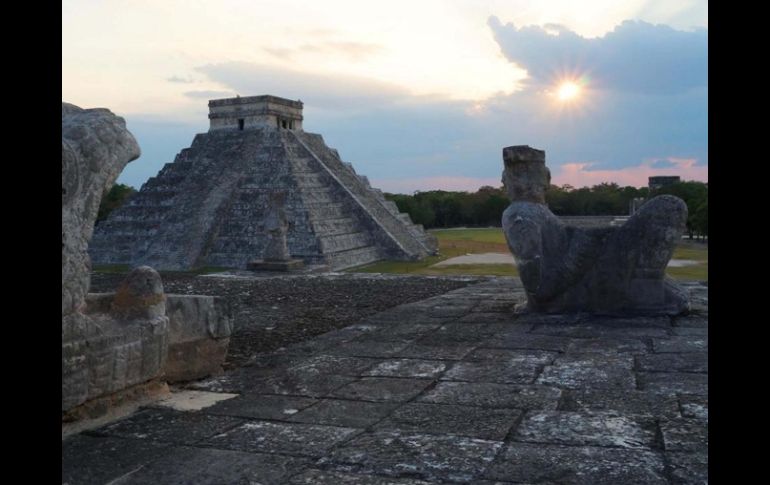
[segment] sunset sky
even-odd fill
[[[390,192],[410,193],[418,189],[474,190],[483,185],[500,186],[503,146],[526,144],[544,150],[555,184],[581,186],[605,182],[642,186],[650,175],[680,175],[683,179],[708,181],[707,117],[708,109],[708,6],[706,0],[426,0],[350,1],[240,0],[62,0],[62,100],[85,108],[106,107],[123,117],[142,148],[142,157],[128,165],[118,181],[137,188],[208,127],[208,99],[269,94],[304,101],[304,130],[319,134],[375,186]]]

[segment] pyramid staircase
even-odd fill
[[[162,270],[183,270],[206,266],[245,268],[248,262],[261,256],[267,240],[264,224],[270,194],[278,189],[287,193],[285,209],[289,225],[287,241],[291,257],[303,259],[307,265],[325,265],[337,270],[385,259],[414,260],[436,253],[436,239],[388,201],[348,164],[342,162],[337,151],[326,146],[321,136],[300,131],[263,127],[244,131],[218,130],[196,135],[191,147],[184,149],[123,206],[96,227],[89,251],[95,264],[146,264]]]

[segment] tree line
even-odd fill
[[[116,184],[111,187],[111,189],[103,195],[97,215],[96,224],[106,219],[111,212],[124,204],[136,191],[133,187],[122,184]]]
[[[689,181],[677,183],[652,191],[646,187],[638,188],[630,186],[622,187],[614,183],[602,183],[591,187],[575,188],[569,185],[551,186],[546,193],[546,202],[553,213],[560,216],[628,215],[632,200],[639,198],[647,200],[652,197],[663,194],[676,195],[684,200],[689,210],[687,229],[690,236],[708,236],[708,184]],[[407,212],[414,222],[429,228],[445,228],[463,226],[500,226],[503,212],[511,201],[502,187],[483,186],[476,193],[438,190],[421,192],[416,192],[412,195],[386,193],[384,197],[395,202],[401,212]]]
[[[646,187],[639,188],[628,186],[622,187],[614,183],[603,183],[591,187],[575,188],[569,185],[551,186],[546,193],[546,202],[553,213],[560,216],[629,215],[631,200],[638,198],[648,199],[657,195],[670,194],[682,198],[688,206],[687,230],[690,238],[708,236],[708,183],[688,181],[673,184],[651,191]],[[510,202],[505,190],[501,187],[484,186],[474,193],[440,190],[416,192],[412,195],[384,193],[386,198],[395,202],[401,212],[408,213],[413,221],[428,228],[444,228],[464,226],[500,226],[503,212]],[[132,187],[117,183],[102,199],[96,223],[105,219],[111,211],[122,205],[135,191]]]

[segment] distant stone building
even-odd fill
[[[654,190],[670,185],[681,182],[680,176],[650,176],[648,179],[648,186],[650,190]]]
[[[629,215],[634,215],[641,207],[641,206],[648,200],[643,197],[636,197],[638,198],[634,198],[629,201]]]
[[[348,163],[343,162],[336,150],[327,147],[321,135],[303,132],[302,102],[270,96],[253,96],[209,101],[210,131],[195,136],[191,146],[184,149],[123,206],[97,226],[89,251],[96,264],[150,265],[161,270],[178,270],[206,266],[245,268],[249,261],[262,257],[269,238],[265,220],[269,210],[270,195],[278,191],[286,192],[285,209],[288,225],[287,243],[290,257],[302,259],[307,265],[327,265],[332,269],[341,269],[384,259],[413,260],[435,253],[437,246],[435,238],[413,223],[407,214],[403,214]]]

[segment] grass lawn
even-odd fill
[[[498,264],[469,264],[432,267],[437,263],[451,258],[468,254],[495,253],[510,254],[501,228],[475,228],[473,229],[447,229],[430,231],[437,237],[439,244],[439,255],[428,257],[420,261],[409,262],[403,261],[383,261],[347,270],[353,272],[435,275],[473,275],[518,276],[516,265]],[[672,267],[667,269],[667,274],[675,279],[708,281],[708,246],[700,243],[684,240],[675,250],[673,258],[697,261],[696,265],[681,267]],[[94,271],[112,273],[125,273],[131,268],[127,265],[94,265]],[[223,271],[227,268],[205,267],[189,272],[199,274]]]
[[[435,268],[430,266],[450,258],[467,254],[490,253],[499,253],[510,254],[501,228],[473,229],[451,229],[430,231],[437,237],[439,244],[439,255],[426,258],[421,261],[410,262],[396,261],[384,261],[348,270],[354,272],[422,274],[427,275],[477,275],[518,276],[515,265],[494,264],[452,265]],[[675,279],[708,281],[708,246],[703,244],[684,241],[675,251],[673,258],[698,261],[697,265],[667,269],[667,274]]]

